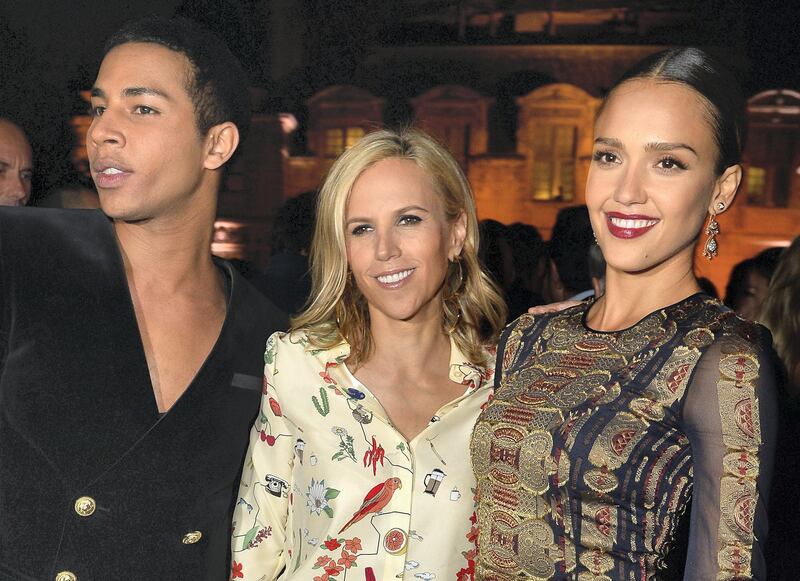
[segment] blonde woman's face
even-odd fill
[[[380,321],[441,320],[441,294],[449,259],[459,255],[465,236],[465,219],[448,222],[440,199],[429,177],[415,162],[405,159],[389,158],[370,166],[355,182],[346,205],[345,229],[348,264],[359,289],[367,300],[373,326]]]

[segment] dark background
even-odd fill
[[[429,0],[301,0],[277,2],[266,0],[6,0],[0,4],[0,115],[16,119],[27,131],[33,145],[37,169],[34,185],[34,200],[42,196],[51,186],[77,178],[68,159],[73,140],[68,118],[87,109],[78,92],[90,88],[100,62],[104,39],[127,20],[147,14],[188,16],[207,24],[223,38],[243,63],[253,86],[268,90],[267,109],[296,112],[306,98],[321,88],[334,83],[353,83],[358,65],[377,42],[411,44],[432,39],[451,42],[452,30],[408,24],[407,17],[454,2]],[[729,50],[747,96],[770,88],[800,88],[800,8],[791,0],[720,0],[673,3],[698,12],[699,28],[674,38],[676,43],[719,47],[717,52]],[[627,6],[637,2],[561,0],[559,9],[601,6]],[[290,72],[274,80],[275,59],[285,57],[294,63]],[[282,46],[300,46],[301,55],[283,55],[271,40],[283,36]],[[671,38],[638,39],[643,44],[659,44]],[[516,38],[510,42],[546,42],[550,40]],[[468,36],[464,42],[487,42],[482,38]],[[298,41],[285,43],[287,36]]]

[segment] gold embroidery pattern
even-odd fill
[[[749,353],[748,345],[740,337],[732,336],[724,343],[720,365],[720,376],[717,384],[723,437],[726,451],[723,461],[724,472],[720,492],[721,515],[718,532],[718,562],[720,570],[717,580],[732,580],[750,577],[754,519],[758,496],[756,485],[759,469],[757,457],[761,434],[758,406],[755,390],[759,369],[759,361]]]
[[[471,442],[472,461],[478,484],[478,548],[475,579],[593,580],[635,580],[656,578],[670,548],[677,525],[692,494],[691,448],[680,427],[681,408],[692,373],[705,349],[712,344],[723,326],[719,304],[698,295],[647,317],[631,329],[613,333],[597,333],[583,326],[584,305],[545,317],[522,316],[508,331],[503,354],[503,370],[494,398],[478,419]],[[719,524],[721,580],[748,574],[756,496],[758,415],[753,383],[758,374],[758,364],[741,345],[731,344],[720,364],[719,397],[727,450],[722,493],[724,518]]]

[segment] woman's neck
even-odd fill
[[[370,328],[373,341],[373,351],[363,365],[378,366],[388,374],[392,374],[401,370],[407,374],[409,370],[419,370],[423,373],[427,370],[442,364],[448,365],[450,356],[450,338],[443,332],[440,318],[418,321],[396,321],[374,316]]]
[[[594,329],[604,331],[613,331],[630,327],[652,312],[676,303],[701,290],[693,273],[691,259],[678,264],[660,265],[647,271],[632,273],[621,271],[608,267],[606,271],[605,294],[595,302],[587,316],[587,324]]]

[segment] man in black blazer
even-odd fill
[[[148,19],[127,26],[110,39],[92,93],[93,121],[86,140],[90,163],[103,211],[0,208],[0,581],[227,580],[230,517],[251,424],[258,409],[265,340],[272,331],[285,327],[285,317],[223,261],[214,260],[209,251],[221,176],[249,122],[249,101],[244,77],[236,60],[216,37],[187,21]]]

